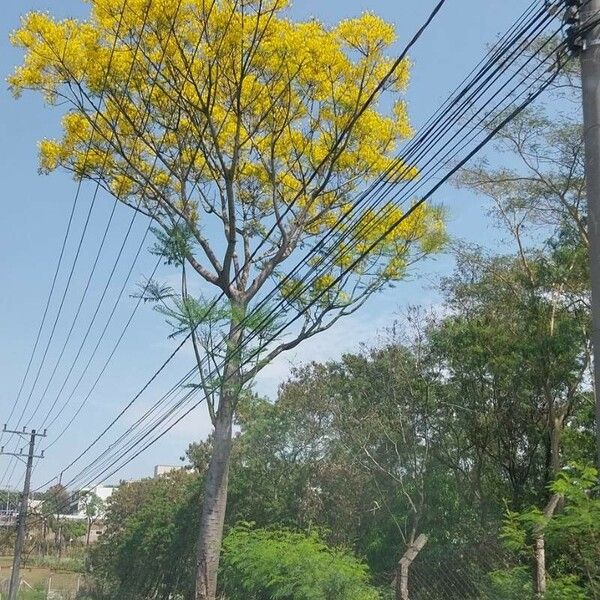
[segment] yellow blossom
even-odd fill
[[[60,101],[69,107],[62,121],[63,137],[39,142],[40,167],[45,173],[64,166],[78,176],[99,180],[123,202],[147,209],[181,206],[195,227],[202,211],[213,216],[223,210],[222,194],[233,194],[239,231],[251,232],[252,238],[263,239],[276,219],[284,219],[282,230],[293,229],[295,243],[312,243],[336,226],[343,230],[358,219],[358,227],[332,256],[335,266],[344,269],[354,265],[357,277],[372,272],[391,279],[402,277],[413,247],[425,254],[438,250],[444,238],[442,215],[425,205],[403,220],[401,208],[353,213],[346,221],[352,198],[390,168],[394,185],[418,177],[415,166],[395,162],[394,157],[405,140],[413,135],[403,94],[411,77],[408,58],[397,65],[385,89],[365,111],[362,107],[395,63],[390,46],[397,40],[393,26],[370,12],[330,27],[316,20],[293,22],[286,13],[287,0],[162,0],[88,0],[91,10],[87,20],[53,19],[48,13],[27,13],[10,40],[24,51],[24,58],[8,82],[17,97],[25,90],[38,90],[50,104]],[[328,287],[327,276],[316,282],[312,292]],[[361,252],[374,251],[367,262],[355,263]],[[385,240],[373,246],[385,232]]]

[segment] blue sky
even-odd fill
[[[57,133],[57,112],[44,107],[40,99],[28,93],[16,102],[4,85],[0,89],[0,132],[5,147],[0,157],[0,176],[3,182],[0,278],[4,287],[0,300],[0,420],[5,421],[18,389],[31,351],[53,275],[76,186],[67,174],[38,175],[36,140]],[[450,0],[412,53],[413,71],[407,96],[412,123],[418,127],[477,62],[489,44],[514,21],[528,3],[524,0]],[[111,365],[73,426],[36,469],[33,483],[40,483],[56,473],[106,425],[175,347],[161,318],[148,307],[141,308]],[[453,267],[450,256],[440,256],[422,267],[407,281],[371,300],[362,312],[282,358],[263,372],[256,384],[257,390],[272,396],[292,365],[308,360],[332,358],[375,338],[377,332],[409,305],[436,303],[433,281]],[[292,16],[301,19],[313,16],[329,23],[370,10],[396,24],[399,46],[414,34],[434,5],[434,0],[295,0]],[[47,366],[31,396],[31,407],[36,405],[60,351],[68,325],[80,298],[113,201],[101,193],[94,206],[91,223],[65,304],[65,319],[58,324],[56,341],[48,353]],[[49,406],[62,382],[102,290],[132,214],[126,208],[118,206],[114,222],[79,321],[65,355],[41,408]],[[447,206],[450,235],[466,241],[493,245],[499,242],[486,215],[485,201],[447,186],[435,200]],[[154,464],[175,464],[190,441],[205,436],[210,429],[206,414],[200,409],[122,472],[124,478],[150,475]],[[82,0],[22,0],[4,3],[0,30],[0,72],[6,77],[20,60],[20,52],[9,45],[8,34],[18,25],[20,15],[29,10],[47,10],[57,16],[84,16],[88,7]],[[139,401],[122,424],[124,428],[191,366],[189,353],[177,360]],[[98,325],[104,322],[138,245],[146,224],[135,222],[122,262],[109,289],[108,301],[98,317]],[[71,260],[94,189],[83,187],[66,256]],[[60,422],[71,415],[89,388],[111,346],[106,344]],[[119,306],[106,340],[114,340],[135,302],[127,296]],[[134,292],[134,284],[151,271],[155,260],[145,251],[134,272],[127,293]],[[49,441],[61,430],[59,421],[49,432]],[[62,291],[67,273],[62,272],[57,289]],[[5,469],[6,458],[0,458],[0,476]],[[28,397],[31,380],[24,390],[22,401]],[[18,483],[19,466],[11,483]],[[49,313],[53,316],[59,293]]]

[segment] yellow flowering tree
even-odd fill
[[[76,179],[92,180],[154,223],[158,252],[181,272],[181,289],[175,290],[147,281],[142,294],[157,301],[179,332],[191,333],[200,378],[214,427],[213,452],[206,479],[198,547],[197,599],[214,599],[225,506],[233,417],[243,390],[257,371],[279,354],[323,330],[358,307],[387,282],[401,279],[410,263],[438,248],[444,238],[441,216],[433,207],[421,206],[374,249],[371,244],[402,214],[399,208],[376,214],[365,210],[359,217],[359,225],[328,257],[328,270],[304,286],[303,279],[324,257],[319,253],[292,277],[285,277],[301,252],[316,246],[346,212],[357,193],[392,165],[393,152],[412,133],[402,95],[409,81],[409,63],[401,62],[385,83],[385,111],[377,86],[394,64],[386,53],[396,37],[392,26],[371,13],[327,27],[317,21],[293,22],[286,16],[287,0],[88,0],[91,10],[88,20],[57,20],[39,12],[26,15],[11,41],[24,50],[24,61],[8,80],[16,96],[24,90],[40,91],[48,104],[64,107],[62,138],[40,141],[41,170],[68,169]],[[287,316],[301,315],[300,324],[287,336],[261,345],[269,329],[254,309],[268,293]],[[202,283],[202,295],[188,293],[189,276]],[[399,175],[406,180],[418,174],[405,164]],[[348,271],[365,249],[370,254]],[[243,343],[250,332],[253,342]]]

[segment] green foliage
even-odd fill
[[[256,529],[246,524],[237,525],[224,540],[224,553],[222,561],[222,580],[226,596],[232,600],[374,600],[380,598],[377,590],[370,585],[367,568],[347,551],[328,548],[316,533],[308,534],[297,533],[287,530]]]
[[[39,584],[32,589],[21,589],[18,594],[18,600],[47,600],[47,593],[44,588],[43,584]]]
[[[430,331],[431,348],[448,377],[448,392],[453,389],[460,412],[460,429],[464,434],[469,452],[485,460],[488,473],[495,478],[493,495],[508,498],[512,507],[519,510],[530,504],[541,503],[546,486],[566,458],[560,440],[570,415],[580,415],[580,409],[590,402],[585,387],[585,372],[589,362],[588,328],[589,316],[586,309],[565,298],[560,273],[556,272],[554,258],[535,252],[523,259],[517,256],[491,257],[479,252],[466,252],[461,255],[458,270],[444,285],[451,315]],[[552,439],[559,440],[553,451]]]
[[[510,600],[531,598],[533,593],[531,574],[531,568],[521,566],[509,569],[495,571],[489,574],[489,579],[488,588],[484,597],[490,600]]]
[[[176,474],[122,486],[111,498],[107,514],[109,528],[92,553],[91,567],[96,579],[95,597],[137,600],[173,596],[189,597],[193,588],[195,535],[199,510],[198,501],[200,478],[186,473]],[[286,530],[263,530],[241,525],[234,528],[226,538],[223,559],[224,580],[229,600],[246,598],[304,600],[369,600],[378,598],[377,592],[368,582],[368,569],[347,551],[331,549],[314,533],[307,535]]]
[[[31,555],[26,558],[26,565],[29,567],[39,567],[61,572],[68,571],[72,572],[83,573],[85,569],[85,562],[83,557],[77,556],[77,552],[70,551],[67,556],[62,556],[62,557],[46,555],[42,556]]]
[[[140,285],[140,296],[144,301],[153,303],[157,311],[166,317],[168,323],[173,331],[172,336],[177,336],[199,327],[213,327],[231,317],[231,309],[226,302],[216,302],[202,297],[196,298],[189,295],[178,294],[171,286],[162,285],[154,280],[149,280]]]
[[[63,538],[67,541],[76,540],[82,537],[86,534],[87,528],[86,523],[79,521],[68,521],[62,520],[61,525]]]
[[[531,568],[527,566],[520,566],[509,569],[495,571],[490,573],[488,586],[484,594],[484,600],[533,600],[535,596],[533,590]],[[569,576],[552,579],[548,582],[548,588],[543,600],[588,600],[589,596],[578,582],[576,577]]]
[[[12,490],[4,489],[0,489],[0,508],[10,510],[14,510],[18,508],[19,500],[19,494]]]
[[[156,242],[151,251],[154,254],[160,256],[164,259],[166,265],[171,265],[179,267],[183,266],[187,257],[193,254],[195,247],[194,233],[185,223],[183,224],[178,224],[163,229],[155,227],[151,228],[152,233],[156,236]]]
[[[590,466],[573,464],[565,468],[557,477],[551,486],[552,493],[560,495],[563,501],[562,509],[548,519],[538,507],[532,507],[519,512],[508,511],[502,534],[507,546],[522,563],[529,563],[533,554],[532,538],[535,532],[543,531],[545,539],[547,556],[547,568],[550,578],[548,598],[563,600],[594,598],[600,593],[600,500],[595,493],[597,485],[597,470]],[[498,577],[510,577],[521,572],[520,568],[515,570],[499,572]]]
[[[551,579],[548,585],[548,590],[545,596],[545,600],[588,600],[590,597],[586,590],[580,585],[576,576],[566,576],[554,579]]]
[[[547,524],[547,535],[551,555],[555,562],[554,570],[561,575],[579,581],[593,598],[600,597],[600,498],[598,494],[598,484],[597,471],[593,467],[575,464],[568,467],[562,472],[552,486],[554,493],[562,494],[565,499],[564,509]]]
[[[150,597],[166,597],[170,594],[189,594],[193,570],[193,552],[196,535],[199,510],[199,479],[183,471],[177,471],[161,477],[122,485],[111,497],[106,516],[108,528],[91,554],[91,567],[96,577],[98,588],[110,590],[110,594],[123,600],[144,599]]]

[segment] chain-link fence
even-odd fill
[[[83,584],[83,577],[80,573],[64,572],[56,572],[33,567],[35,568],[22,568],[18,600],[74,600]],[[4,570],[0,576],[0,600],[5,600],[8,596],[10,577],[10,570]]]

